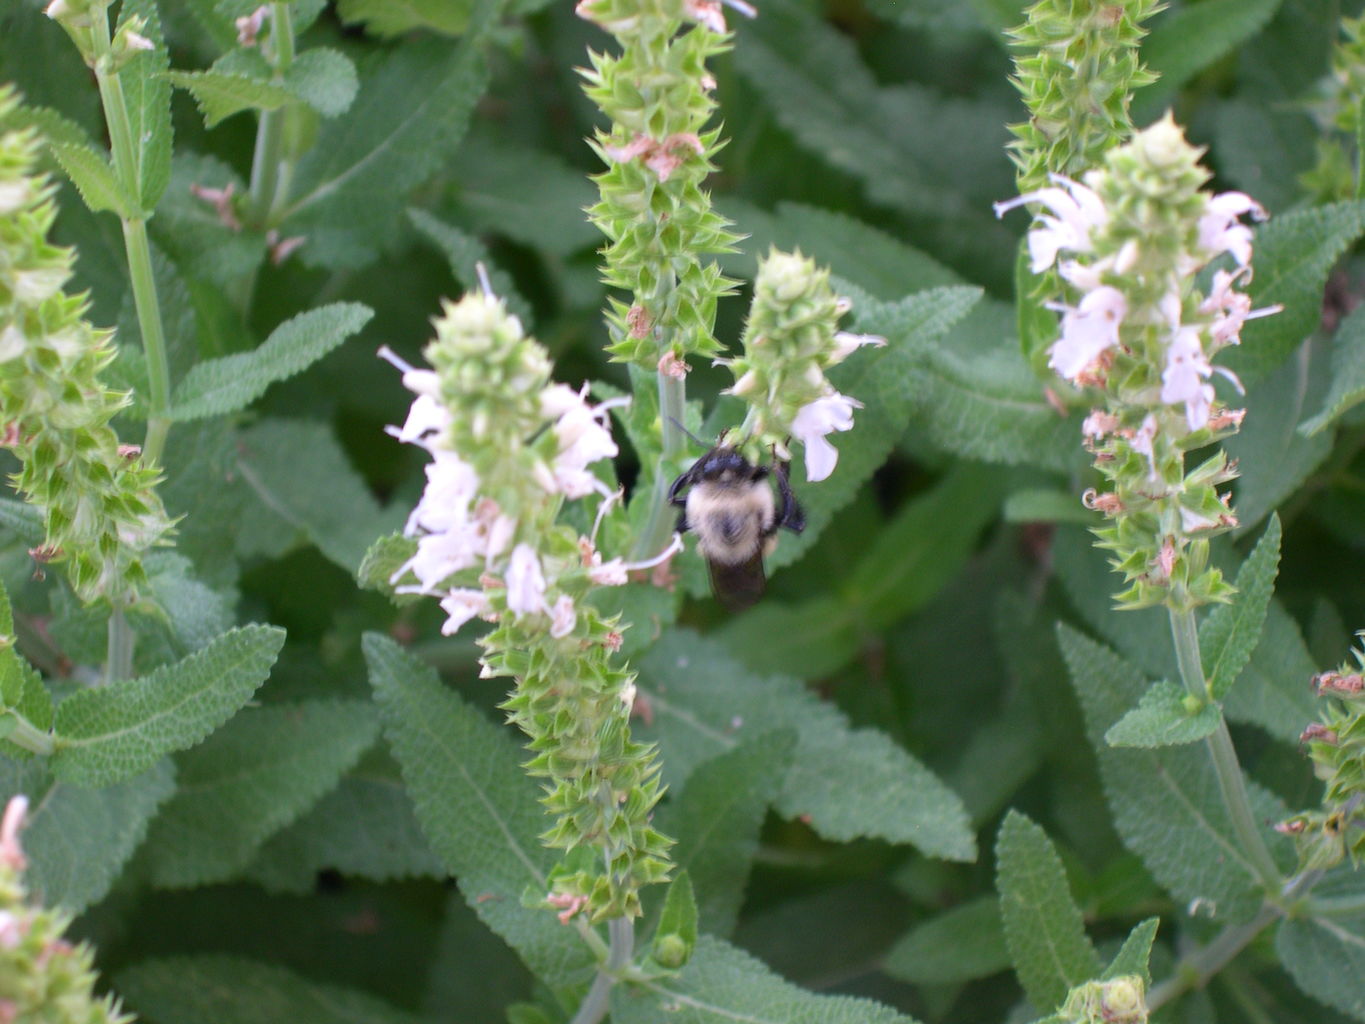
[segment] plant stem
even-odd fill
[[[660,552],[668,542],[673,530],[674,515],[667,498],[672,482],[667,472],[683,449],[685,436],[681,426],[685,413],[685,379],[660,373],[657,376],[662,439],[662,449],[657,465],[651,502],[645,528],[638,539],[631,556],[632,560],[641,561],[652,557]]]
[[[1281,885],[1281,875],[1255,822],[1243,775],[1225,721],[1220,717],[1218,729],[1207,738],[1206,742],[1218,780],[1223,802],[1238,840],[1257,874],[1270,891],[1275,891]],[[1210,702],[1211,696],[1201,665],[1197,628],[1193,609],[1178,609],[1171,607],[1169,612],[1172,634],[1181,676],[1187,691],[1202,702]]]
[[[108,621],[105,678],[106,683],[133,678],[133,655],[135,636],[121,607],[114,606]]]
[[[622,917],[613,919],[608,922],[610,945],[606,961],[600,968],[587,995],[570,1024],[596,1024],[603,1019],[609,1007],[610,992],[633,955],[634,937],[634,923],[631,918]]]
[[[284,201],[289,170],[283,157],[286,108],[261,111],[254,153],[249,192],[251,209],[260,226],[269,226]],[[293,62],[295,43],[289,3],[277,3],[271,5],[271,28],[273,81],[279,83]]]
[[[5,738],[16,745],[40,756],[49,756],[55,751],[55,742],[50,732],[40,730],[15,710],[11,709],[6,712],[15,719],[15,725],[8,733]]]

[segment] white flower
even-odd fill
[[[440,448],[432,450],[433,460],[425,469],[428,482],[419,502],[409,517],[404,534],[411,536],[422,530],[432,533],[447,532],[467,525],[469,505],[476,493],[480,482],[476,469],[452,451]]]
[[[1251,229],[1237,221],[1240,216],[1249,213],[1257,220],[1264,220],[1267,215],[1265,210],[1249,196],[1240,192],[1225,192],[1207,199],[1206,210],[1198,224],[1199,246],[1212,256],[1227,251],[1241,267],[1248,266],[1251,260]]]
[[[1131,447],[1136,451],[1145,456],[1148,462],[1148,480],[1155,483],[1159,477],[1156,466],[1154,451],[1154,441],[1158,428],[1158,424],[1154,414],[1150,413],[1145,417],[1139,429],[1135,432],[1130,440]]]
[[[1111,286],[1101,286],[1088,293],[1076,308],[1064,307],[1061,336],[1050,348],[1049,366],[1066,378],[1074,381],[1107,349],[1118,344],[1119,328],[1127,311],[1127,300],[1121,292]]]
[[[491,609],[487,598],[483,591],[469,588],[457,588],[451,590],[440,602],[441,608],[447,613],[448,618],[441,628],[442,635],[453,635],[467,622],[474,617],[488,614]]]
[[[844,331],[838,331],[834,336],[835,345],[828,358],[828,365],[835,365],[843,361],[849,355],[862,346],[869,345],[876,347],[884,347],[887,343],[885,338],[880,336],[863,334],[856,334]],[[739,384],[734,390],[738,393]]]
[[[512,611],[519,617],[523,614],[532,614],[545,610],[544,596],[546,584],[536,552],[527,543],[520,543],[513,550],[506,574],[507,600],[508,609]]]
[[[801,408],[793,420],[790,433],[805,446],[806,479],[811,482],[823,480],[831,474],[837,462],[838,452],[825,436],[832,432],[850,430],[853,425],[853,409],[862,408],[862,403],[850,397],[835,392],[816,399]]]
[[[1166,367],[1162,374],[1163,385],[1160,398],[1163,402],[1174,404],[1184,402],[1186,409],[1186,418],[1191,431],[1207,425],[1214,393],[1212,385],[1206,383],[1212,369],[1201,347],[1198,327],[1184,326],[1174,332],[1167,349]]]
[[[570,634],[576,626],[576,611],[572,599],[567,595],[561,595],[550,610],[551,624],[550,633],[553,638],[560,639]]]
[[[1041,226],[1033,228],[1028,235],[1031,271],[1037,274],[1051,266],[1061,251],[1088,252],[1092,250],[1092,232],[1108,223],[1108,214],[1102,200],[1096,192],[1077,181],[1055,174],[1050,177],[1058,186],[1043,188],[994,205],[997,217],[1017,206],[1037,202],[1048,208],[1052,212],[1037,215]]]
[[[479,560],[469,529],[453,529],[446,532],[426,534],[419,539],[416,553],[390,577],[390,582],[395,583],[410,571],[419,579],[419,587],[398,587],[399,592],[434,593],[438,585],[455,573],[476,566]]]
[[[622,558],[616,557],[604,563],[591,566],[588,570],[588,576],[591,582],[598,585],[617,586],[626,584],[628,580],[626,565]]]
[[[601,459],[614,457],[619,451],[606,424],[607,410],[625,400],[612,400],[592,407],[586,400],[586,386],[582,392],[575,392],[564,384],[547,387],[541,394],[541,409],[544,414],[556,419],[554,430],[558,451],[548,471],[542,470],[536,474],[537,480],[548,490],[564,494],[571,499],[582,497],[593,492],[606,493],[605,485],[587,469],[588,465]]]
[[[434,434],[438,437],[443,436],[451,422],[449,410],[437,399],[427,394],[419,394],[410,407],[409,414],[401,429],[386,428],[390,434],[402,442],[418,444],[424,446],[428,435]]]

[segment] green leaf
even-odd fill
[[[283,629],[254,625],[231,631],[175,665],[163,667],[145,677],[77,691],[58,705],[56,717],[57,748],[51,760],[53,773],[63,781],[90,786],[106,786],[142,772],[166,754],[196,745],[239,710],[266,679],[286,638]]]
[[[137,203],[124,194],[107,159],[87,144],[54,144],[50,146],[54,155],[79,192],[90,212],[112,211],[124,219],[134,217]]]
[[[130,1007],[141,1017],[164,1024],[264,1024],[268,1022],[305,1022],[315,1024],[419,1024],[421,1018],[396,1009],[361,991],[314,982],[281,967],[225,955],[174,956],[144,961],[117,972],[115,985]]]
[[[296,97],[306,103],[324,117],[335,117],[347,111],[355,99],[359,86],[355,65],[348,57],[334,49],[319,47],[304,51],[294,58],[284,78],[284,87]]]
[[[13,614],[7,591],[0,583],[0,707],[0,729],[6,737],[16,726],[20,717],[40,731],[46,732],[51,727],[53,715],[52,701],[46,686],[40,676],[19,654],[15,647]],[[5,742],[0,748],[9,756],[18,760],[26,760],[34,756],[30,750]]]
[[[652,949],[655,960],[671,968],[679,967],[689,959],[695,947],[698,933],[698,910],[689,873],[686,869],[679,869],[669,887],[659,918]]]
[[[1021,985],[1034,1007],[1045,1012],[1061,1005],[1070,989],[1098,975],[1101,960],[1085,933],[1083,918],[1073,899],[1060,858],[1044,830],[1019,812],[1010,810],[1002,824],[996,846],[997,878],[1004,935]]]
[[[1088,526],[1097,523],[1095,514],[1084,507],[1080,500],[1074,493],[1050,489],[1035,488],[1015,491],[1009,495],[1002,508],[1002,518],[1009,523],[1046,523],[1065,522]]]
[[[1272,598],[1259,641],[1250,660],[1225,702],[1224,712],[1231,721],[1254,723],[1287,743],[1296,744],[1305,723],[1317,719],[1321,709],[1306,682],[1317,672],[1317,666],[1308,651],[1297,624],[1278,602]]]
[[[1319,325],[1323,292],[1329,271],[1343,253],[1365,232],[1365,201],[1349,201],[1296,210],[1276,216],[1257,229],[1254,262],[1255,275],[1249,290],[1256,308],[1283,303],[1283,312],[1249,322],[1242,332],[1242,344],[1225,355],[1224,362],[1248,384],[1277,367]]]
[[[45,537],[45,524],[42,510],[21,500],[0,497],[0,526],[11,533],[22,543],[30,547],[35,547],[41,544]]]
[[[916,925],[889,949],[882,964],[884,970],[893,977],[918,985],[953,985],[989,976],[1009,968],[1011,961],[1006,945],[998,897],[986,896],[965,903]]]
[[[165,77],[172,85],[189,91],[196,101],[207,128],[212,128],[227,117],[245,110],[269,111],[278,109],[293,98],[292,92],[284,87],[249,75],[210,70],[206,71],[169,71]]]
[[[1102,980],[1126,976],[1140,976],[1147,987],[1151,986],[1151,977],[1149,964],[1152,948],[1160,923],[1160,918],[1152,917],[1141,922],[1132,929],[1122,946],[1102,975]]]
[[[456,280],[468,291],[480,288],[476,267],[482,263],[488,273],[493,292],[507,303],[509,310],[520,319],[530,332],[534,327],[533,309],[518,292],[511,277],[493,263],[486,246],[476,237],[442,221],[421,209],[411,208],[406,213],[419,232],[441,249]]]
[[[1320,1001],[1329,1004],[1361,1021],[1365,1021],[1365,986],[1360,982],[1365,976],[1365,912],[1358,912],[1352,915],[1307,917],[1297,916],[1283,920],[1276,936],[1275,948],[1285,966],[1300,987]]]
[[[700,763],[733,749],[748,738],[786,727],[797,731],[797,746],[776,809],[787,818],[803,817],[825,838],[844,841],[863,835],[913,845],[929,856],[971,861],[976,851],[966,812],[958,797],[913,757],[883,733],[873,729],[851,729],[840,710],[815,698],[798,680],[781,676],[759,677],[744,670],[718,643],[685,630],[666,631],[640,663],[639,687],[654,715],[654,726],[639,726],[639,734],[659,740],[663,756],[663,775],[671,789],[680,789]]]
[[[357,572],[357,579],[361,586],[384,593],[397,605],[411,604],[421,599],[421,595],[396,593],[391,578],[416,553],[417,543],[415,538],[406,537],[399,533],[392,533],[378,538],[368,548]]]
[[[312,807],[375,740],[378,724],[369,702],[319,700],[246,709],[202,744],[176,756],[179,788],[152,825],[144,852],[149,881],[160,887],[187,887],[229,880],[249,865],[263,842]]]
[[[1134,121],[1144,125],[1170,105],[1179,88],[1201,71],[1225,56],[1265,27],[1280,6],[1281,0],[1205,0],[1205,2],[1183,6],[1154,22],[1150,34],[1141,47],[1142,61],[1159,76],[1157,81],[1139,91],[1134,98]]]
[[[1321,432],[1348,410],[1365,399],[1365,308],[1358,307],[1341,322],[1332,340],[1330,384],[1320,412],[1299,425],[1298,430],[1304,436],[1311,437]]]
[[[752,956],[714,937],[702,935],[691,960],[676,977],[659,978],[632,985],[618,985],[612,995],[610,1020],[615,1024],[658,1024],[666,1019],[670,1024],[865,1024],[914,1024],[912,1019],[872,1000],[842,996],[817,995],[781,979]]]
[[[1105,733],[1105,741],[1113,747],[1157,747],[1190,743],[1204,738],[1216,731],[1223,717],[1218,704],[1201,704],[1192,713],[1186,705],[1187,692],[1180,685],[1164,680],[1152,685],[1143,695],[1137,707],[1129,711]]]
[[[401,35],[414,29],[429,29],[447,35],[458,36],[466,30],[473,5],[472,0],[339,0],[338,13],[343,21],[352,24],[363,24],[366,31],[384,37]]]
[[[149,820],[174,789],[174,768],[169,758],[164,758],[143,774],[97,791],[55,780],[44,762],[35,759],[21,764],[0,758],[0,805],[19,792],[29,797],[29,817],[21,838],[29,864],[24,880],[30,891],[42,894],[43,903],[77,913],[100,901],[146,834]]]
[[[298,163],[293,191],[297,198],[286,213],[286,231],[310,236],[310,245],[303,250],[304,258],[322,261],[330,267],[367,261],[374,245],[395,235],[408,192],[439,168],[463,137],[473,106],[486,88],[487,74],[482,50],[470,36],[456,48],[437,40],[414,41],[389,51],[375,69],[362,77],[360,92],[347,117],[323,123],[315,145]]]
[[[150,212],[156,207],[169,182],[173,134],[171,119],[171,86],[166,77],[169,67],[169,60],[162,34],[160,19],[155,0],[125,0],[120,9],[119,27],[136,15],[144,19],[142,35],[154,44],[154,50],[137,53],[119,73],[128,111],[138,189],[138,200],[143,211]]]
[[[400,527],[407,512],[398,506],[381,507],[326,425],[303,420],[264,420],[239,435],[237,468],[258,500],[250,513],[260,521],[253,531],[287,535],[293,530],[318,546],[322,554],[351,574],[357,571],[373,539]]]
[[[834,592],[793,607],[765,601],[748,613],[734,617],[717,634],[750,668],[760,672],[785,672],[811,677],[828,674],[854,658],[869,636],[885,629],[932,599],[960,570],[975,548],[980,533],[995,517],[1001,481],[998,473],[978,465],[960,464],[931,491],[905,504]],[[781,544],[771,562],[780,565]],[[782,643],[771,642],[773,637],[785,637]]]
[[[1222,702],[1246,665],[1259,642],[1278,570],[1280,555],[1281,527],[1278,515],[1272,515],[1264,533],[1241,567],[1236,578],[1237,594],[1232,603],[1218,605],[1200,626],[1199,635],[1201,661],[1213,700]]]
[[[690,873],[697,891],[701,926],[707,933],[726,937],[733,931],[740,910],[751,863],[758,848],[759,833],[767,811],[781,792],[790,767],[796,736],[788,729],[755,737],[704,763],[689,776],[679,798],[660,812],[660,828],[678,841],[672,858],[679,869]],[[665,930],[662,918],[658,930]]]
[[[387,755],[372,751],[306,814],[265,842],[247,875],[271,889],[310,894],[315,889],[318,872],[329,869],[350,876],[381,882],[417,877],[444,877],[446,870],[424,839],[395,763]]]
[[[1250,918],[1261,904],[1262,893],[1254,868],[1236,838],[1224,807],[1220,787],[1207,751],[1200,747],[1112,748],[1103,742],[1104,730],[1138,700],[1148,686],[1140,671],[1108,650],[1062,624],[1058,629],[1061,647],[1084,712],[1089,738],[1095,750],[1115,825],[1126,846],[1140,856],[1157,881],[1181,903],[1195,905],[1226,923],[1239,923]],[[1253,790],[1253,807],[1258,821],[1278,821],[1286,812]],[[1272,848],[1284,845],[1267,827],[1264,831]]]
[[[585,978],[592,958],[572,928],[562,927],[550,912],[521,905],[523,891],[548,892],[548,875],[556,856],[539,842],[548,821],[538,800],[539,790],[520,768],[525,756],[503,730],[498,729],[441,684],[434,671],[379,634],[368,633],[362,645],[389,739],[426,836],[449,870],[454,873],[466,900],[492,930],[506,940],[541,979],[556,986]]]
[[[329,353],[365,326],[373,316],[373,309],[358,303],[334,303],[299,314],[281,324],[260,347],[252,351],[211,359],[194,366],[177,388],[171,412],[172,419],[181,421],[224,414],[244,408],[261,395],[272,384],[296,375]]]

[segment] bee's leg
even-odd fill
[[[686,533],[690,528],[690,524],[688,523],[686,510],[684,502],[684,507],[680,510],[675,527],[675,532],[680,533]]]
[[[780,501],[775,520],[775,527],[784,527],[798,534],[804,530],[806,523],[804,511],[795,497],[789,485],[787,463],[779,461],[774,463],[774,475],[777,479]]]

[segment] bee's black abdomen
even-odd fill
[[[756,552],[748,561],[732,564],[725,564],[713,561],[708,562],[713,592],[718,600],[730,611],[744,610],[753,605],[761,598],[767,587],[761,552]]]

